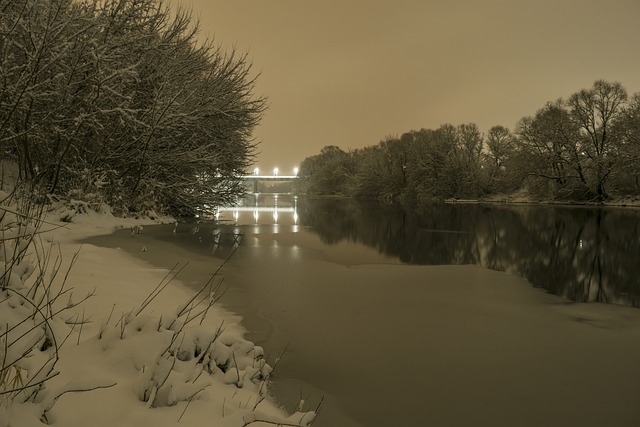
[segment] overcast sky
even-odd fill
[[[287,173],[305,158],[318,153],[325,145],[336,145],[346,150],[376,144],[387,136],[397,136],[412,129],[435,128],[445,123],[457,124],[475,122],[484,133],[496,123],[513,129],[519,119],[533,114],[547,102],[589,87],[598,79],[621,82],[630,94],[640,91],[640,1],[635,0],[211,0],[172,0],[193,9],[201,24],[203,37],[213,37],[217,43],[249,53],[255,73],[260,73],[256,93],[268,97],[270,106],[255,133],[260,149],[257,166],[265,172],[279,166],[281,173]]]

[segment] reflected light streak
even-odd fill
[[[270,207],[248,207],[222,207],[218,209],[218,212],[257,212],[273,212],[275,208],[279,213],[293,213],[296,209],[292,207],[282,207],[278,206]]]
[[[271,206],[259,206],[257,199],[248,205],[242,206],[223,206],[216,208],[215,216],[215,220],[220,221],[228,220],[236,223],[234,224],[259,225],[262,223],[267,224],[272,221],[273,224],[284,223],[288,225],[297,225],[301,222],[301,217],[297,211],[297,197],[293,198],[293,206],[289,205],[279,206],[278,195],[274,195]]]
[[[295,261],[297,261],[300,259],[301,253],[300,249],[298,245],[295,244],[291,247],[290,252],[290,258]]]

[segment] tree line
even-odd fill
[[[0,0],[0,156],[17,163],[20,178],[35,184],[46,193],[106,202],[123,211],[152,207],[178,214],[230,202],[244,191],[240,177],[253,161],[256,147],[251,135],[266,107],[266,100],[253,94],[255,81],[247,55],[219,47],[211,40],[198,42],[199,27],[189,10],[173,10],[159,0]]]
[[[451,199],[473,199],[512,193],[524,188],[531,198],[603,202],[615,197],[640,196],[640,93],[629,96],[622,84],[597,80],[590,89],[583,89],[567,98],[549,102],[533,116],[521,118],[513,131],[501,125],[494,126],[485,134],[473,123],[458,125],[445,124],[435,129],[412,130],[397,137],[389,137],[375,145],[347,152],[336,146],[326,146],[319,154],[306,158],[300,165],[298,190],[307,194],[344,195],[364,199],[418,201],[433,201]]]

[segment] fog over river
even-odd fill
[[[156,266],[170,268],[176,263],[190,262],[178,278],[198,289],[224,260],[231,256],[220,272],[227,290],[221,301],[226,308],[241,315],[250,339],[265,348],[271,362],[286,348],[274,374],[273,395],[289,410],[294,410],[302,396],[310,410],[325,396],[316,426],[537,426],[541,425],[636,426],[640,417],[640,280],[640,212],[636,210],[522,206],[436,205],[416,210],[336,199],[307,199],[284,195],[263,195],[243,201],[242,209],[221,211],[217,223],[180,224],[174,234],[173,225],[148,227],[133,239],[125,229],[110,236],[91,238],[87,243],[120,248]]]

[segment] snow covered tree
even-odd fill
[[[251,135],[266,107],[265,98],[253,96],[255,81],[247,55],[225,50],[210,41],[199,42],[198,27],[190,12],[181,9],[174,13],[159,0],[0,0],[0,8],[8,14],[0,23],[0,64],[3,80],[0,90],[0,141],[2,152],[19,163],[22,177],[42,183],[48,192],[97,197],[121,208],[139,210],[153,203],[176,213],[187,213],[230,201],[243,191],[239,178],[252,161],[256,145]]]
[[[65,119],[69,117],[69,107],[67,103],[77,90],[73,85],[74,73],[82,74],[78,67],[80,63],[74,56],[74,36],[81,40],[83,31],[79,8],[69,0],[36,1],[32,0],[12,1],[2,0],[0,4],[3,15],[0,25],[0,73],[2,77],[2,86],[0,90],[0,141],[3,151],[12,155],[19,162],[21,175],[26,179],[37,180],[54,160],[60,146],[62,129],[66,126]]]

